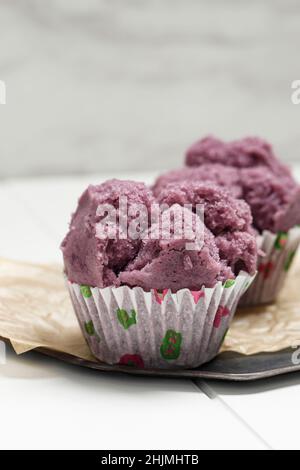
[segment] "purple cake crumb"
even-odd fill
[[[274,233],[281,231],[287,231],[300,223],[300,185],[295,182],[291,177],[284,175],[280,177],[275,175],[269,170],[257,168],[241,169],[241,183],[243,187],[243,196],[251,208],[256,227],[261,231],[265,230],[269,230]]]
[[[260,232],[268,230],[274,233],[281,231],[287,231],[300,223],[300,185],[296,182],[288,168],[280,162],[274,153],[271,145],[262,139],[251,137],[227,143],[213,137],[206,137],[190,147],[186,154],[186,161],[187,167],[166,173],[158,178],[153,188],[154,195],[159,198],[169,183],[194,182],[212,182],[223,188],[228,188],[231,195],[244,200],[249,204],[252,212],[254,229]]]
[[[129,207],[138,204],[144,204],[150,211],[151,205],[154,201],[151,191],[142,183],[127,181],[111,180],[101,185],[88,187],[79,200],[78,207],[71,220],[69,232],[63,242],[62,247],[66,272],[70,281],[93,286],[104,287],[111,285],[119,285],[118,274],[137,254],[141,244],[141,240],[119,239],[114,240],[110,239],[103,240],[96,237],[96,225],[100,219],[96,214],[97,209],[100,204],[112,204],[117,210],[120,196],[127,197]]]
[[[207,287],[213,287],[218,280],[226,281],[222,277],[222,266],[213,234],[207,229],[205,229],[204,240],[204,245],[202,249],[198,251],[194,250],[190,251],[186,249],[186,244],[189,240],[185,238],[178,240],[174,239],[166,240],[161,230],[160,240],[148,240],[143,242],[142,247],[137,257],[133,262],[129,264],[126,270],[120,274],[120,278],[121,282],[130,286],[140,286],[146,291],[152,288],[160,290],[168,288],[175,292],[180,289],[188,287],[191,290],[200,290],[203,285]],[[184,209],[180,206],[175,204],[165,213],[180,211],[180,213],[188,212],[188,209]],[[196,214],[192,214],[192,220],[193,228],[195,231],[195,223],[202,223]],[[230,270],[230,276],[234,278],[233,274]],[[149,232],[155,228],[150,227]]]
[[[174,293],[180,289],[200,290],[202,286],[212,287],[219,281],[224,282],[228,279],[234,279],[241,268],[253,275],[256,269],[257,251],[255,237],[251,227],[252,220],[250,210],[245,202],[235,199],[226,191],[213,184],[192,184],[182,183],[179,191],[177,184],[171,183],[166,192],[162,192],[157,199],[143,183],[113,180],[98,186],[89,186],[79,200],[78,207],[72,218],[69,231],[62,244],[66,275],[71,282],[102,288],[112,286],[127,285],[133,287],[141,287],[147,291],[154,289],[171,289]],[[109,204],[117,209],[120,196],[128,198],[128,207],[135,208],[137,204],[144,204],[150,214],[153,203],[163,203],[163,216],[169,216],[174,223],[173,230],[183,221],[174,217],[180,210],[190,221],[190,231],[195,231],[196,227],[202,226],[204,235],[203,246],[192,250],[186,245],[190,240],[185,231],[179,238],[174,237],[172,232],[167,236],[163,228],[149,217],[145,231],[136,239],[119,239],[99,238],[97,225],[101,219],[97,213],[98,204]],[[205,208],[204,223],[193,210],[197,204],[203,204]],[[153,240],[152,233],[158,233],[158,237]],[[134,219],[128,216],[128,225]],[[183,204],[189,204],[188,208],[184,208]],[[121,225],[118,218],[117,225]]]
[[[212,182],[223,188],[230,188],[230,192],[234,197],[238,198],[242,197],[242,189],[240,183],[240,176],[237,169],[220,164],[202,164],[204,165],[194,168],[190,168],[188,167],[171,171],[162,175],[157,179],[153,188],[153,194],[158,197],[162,190],[170,183],[179,183],[184,181],[195,182]]]
[[[205,225],[216,235],[225,230],[229,231],[238,230],[244,230],[249,231],[253,220],[251,214],[249,207],[244,201],[236,199],[230,195],[228,191],[222,189],[216,185],[211,183],[193,183],[188,181],[184,181],[180,183],[171,183],[163,190],[157,198],[160,204],[166,204],[170,206],[174,204],[181,204],[179,205],[191,204],[195,210],[197,204],[203,205],[204,209]]]
[[[236,276],[240,271],[248,271],[255,272],[257,261],[257,244],[255,239],[252,234],[245,232],[233,232],[231,233],[222,234],[216,237],[216,244],[219,250],[220,259],[227,261],[226,262]]]
[[[230,142],[225,142],[212,136],[208,136],[194,143],[186,152],[186,166],[198,167],[206,163],[217,163],[232,167],[241,168],[266,167],[270,169],[275,174],[280,176],[284,174],[290,176],[290,170],[278,160],[274,153],[271,145],[263,139],[256,137],[250,137]]]

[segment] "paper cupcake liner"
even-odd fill
[[[300,243],[300,227],[297,226],[288,232],[280,232],[276,234],[266,231],[259,238],[259,247],[265,254],[265,256],[260,256],[258,260],[258,273],[254,281],[240,301],[239,306],[246,307],[270,303],[275,301],[278,295],[281,291],[283,287]]]
[[[92,353],[98,360],[111,364],[120,364],[134,366],[140,368],[195,368],[216,356],[222,344],[240,298],[253,280],[247,273],[241,272],[235,281],[227,281],[223,286],[220,282],[213,288],[205,288],[194,293],[185,288],[173,295],[169,289],[161,293],[155,290],[146,292],[140,287],[133,288],[125,287],[99,289],[67,282],[72,301],[80,326]]]

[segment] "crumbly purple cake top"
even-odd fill
[[[119,284],[118,275],[137,254],[140,248],[140,240],[121,239],[117,232],[117,238],[103,239],[96,235],[96,227],[101,218],[97,214],[97,210],[100,205],[108,204],[118,209],[120,195],[127,198],[129,208],[139,204],[144,204],[150,211],[151,205],[154,201],[151,191],[142,183],[127,181],[112,180],[103,184],[95,186],[90,185],[79,199],[77,210],[72,217],[69,231],[62,244],[62,249],[64,257],[66,271],[70,280],[83,284],[102,287]]]
[[[148,291],[154,288],[159,290],[171,288],[174,293],[180,289],[200,290],[202,286],[213,287],[217,282],[232,279],[242,270],[255,273],[257,258],[256,240],[251,227],[252,218],[249,207],[242,201],[237,200],[226,191],[213,184],[182,183],[178,192],[173,183],[156,198],[144,184],[130,181],[112,180],[98,186],[89,186],[79,200],[78,207],[72,218],[69,231],[62,244],[65,268],[68,279],[72,282],[100,287],[127,285],[134,287],[138,286]],[[144,229],[138,232],[138,236],[123,238],[121,229],[114,238],[100,236],[99,225],[104,216],[103,212],[99,213],[99,206],[110,205],[117,209],[121,198],[126,197],[128,205],[126,223],[127,230],[135,222],[135,213],[142,214],[139,208],[142,204],[150,213],[154,205],[159,208],[158,214],[165,220],[171,220],[171,230],[168,234],[159,220],[148,217]],[[189,233],[201,229],[203,236],[200,244],[191,249],[187,244],[192,240],[187,234],[186,227]],[[118,213],[116,220],[117,228],[124,227],[124,221]],[[196,210],[199,205],[204,208],[204,221]],[[181,226],[183,218],[188,221],[186,226]]]
[[[193,182],[213,182],[219,186],[228,189],[231,195],[244,200],[249,204],[252,212],[254,228],[261,232],[265,230],[269,230],[275,233],[279,231],[287,231],[296,225],[300,223],[300,187],[293,177],[289,169],[279,161],[270,145],[262,139],[251,137],[227,143],[213,137],[207,137],[197,142],[187,151],[186,158],[187,167],[166,173],[158,178],[153,188],[154,195],[159,197],[169,183],[179,183],[184,181]]]
[[[204,206],[205,225],[216,235],[225,231],[250,231],[253,220],[248,205],[242,200],[236,199],[227,191],[210,182],[203,183],[199,182],[191,182],[186,180],[179,183],[170,183],[161,192],[157,198],[160,204],[166,204],[170,206],[174,204],[178,204],[182,206],[191,204],[194,210],[197,204]]]
[[[230,142],[225,142],[212,136],[208,136],[194,143],[186,152],[186,166],[200,166],[206,163],[217,163],[232,167],[241,168],[266,167],[270,169],[274,174],[283,175],[290,175],[289,169],[281,163],[274,153],[272,146],[266,141],[257,137],[248,137]]]
[[[170,183],[179,183],[183,181],[195,182],[212,182],[223,188],[230,188],[231,195],[238,198],[242,197],[242,190],[240,182],[240,175],[236,168],[231,167],[216,163],[216,164],[206,163],[198,167],[187,167],[170,171],[158,177],[153,188],[153,194],[158,197],[162,190]]]

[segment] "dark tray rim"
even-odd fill
[[[104,364],[106,363],[88,361],[69,354],[43,348],[39,348],[35,351],[70,364],[95,370],[106,373],[118,373],[143,377],[156,377],[197,379],[218,380],[233,382],[244,382],[255,381],[300,371],[300,365],[288,364],[286,359],[291,355],[292,350],[285,350],[274,353],[263,353],[247,356],[232,352],[224,353],[219,354],[216,359],[202,366],[198,369],[142,369],[138,369],[126,366]],[[262,364],[269,363],[269,369]],[[251,371],[246,370],[247,365],[251,367]],[[235,370],[235,363],[237,365]]]
[[[119,373],[133,376],[150,377],[155,377],[217,380],[233,382],[249,382],[269,378],[300,371],[300,364],[293,364],[291,358],[296,349],[290,348],[281,351],[268,353],[264,352],[248,356],[234,352],[225,352],[221,353],[211,362],[196,369],[140,369],[119,365],[111,365],[97,361],[89,361],[64,352],[53,350],[43,347],[37,347],[27,352],[36,352],[63,362],[77,366],[83,367],[105,373]],[[0,337],[0,340],[10,344],[9,339]]]

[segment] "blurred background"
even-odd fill
[[[186,146],[209,132],[228,139],[255,134],[268,138],[284,160],[292,162],[299,160],[300,135],[299,130],[300,107],[291,103],[291,82],[299,78],[300,4],[299,0],[137,0],[0,0],[0,79],[5,81],[7,89],[6,105],[0,105],[0,177],[75,174],[101,172],[155,170],[180,166]]]

